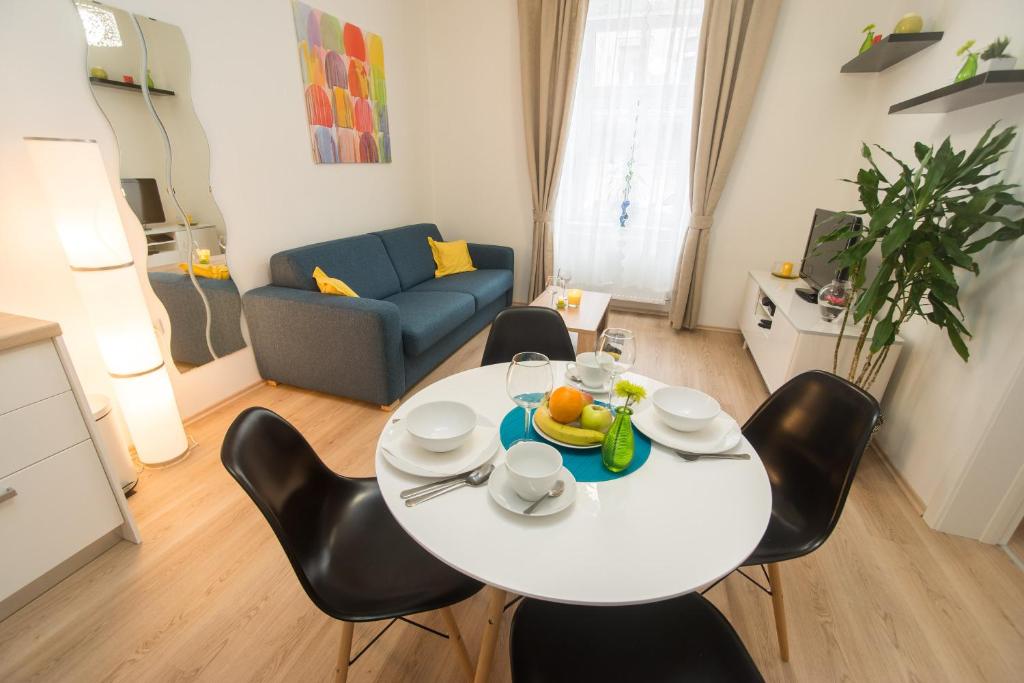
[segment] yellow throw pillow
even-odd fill
[[[192,271],[196,277],[221,280],[231,279],[227,264],[205,264],[193,263]],[[187,263],[179,263],[179,268],[185,273],[189,272]]]
[[[318,265],[313,272],[313,277],[317,284],[321,293],[332,295],[339,295],[359,298],[358,294],[342,280],[328,276]]]
[[[435,278],[439,278],[457,273],[475,271],[469,252],[467,241],[461,240],[450,242],[438,242],[429,237],[428,241],[436,265]]]

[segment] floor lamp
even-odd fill
[[[156,338],[117,207],[98,146],[95,141],[45,138],[25,138],[31,159],[56,225],[57,231],[96,337],[98,345],[140,461],[147,465],[167,464],[187,454],[188,443],[159,346]]]

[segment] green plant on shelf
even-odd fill
[[[842,332],[851,318],[862,325],[846,377],[867,390],[877,377],[903,324],[918,317],[944,330],[954,350],[966,362],[970,356],[965,338],[971,338],[960,303],[956,269],[977,275],[981,271],[974,256],[994,242],[1014,241],[1024,235],[1024,202],[1011,194],[1019,185],[1000,181],[996,165],[1017,135],[1013,126],[994,133],[994,123],[970,151],[955,151],[947,137],[937,149],[919,141],[913,146],[917,164],[912,167],[884,148],[874,144],[896,167],[894,176],[887,176],[874,160],[870,146],[862,143],[862,155],[870,166],[859,170],[856,180],[846,180],[858,186],[862,208],[842,214],[866,216],[862,224],[844,226],[821,238],[818,245],[838,241],[845,245],[833,259],[838,267],[848,268],[855,293],[842,316]],[[865,283],[866,258],[879,245],[882,259],[872,280]],[[837,342],[832,371],[839,374],[839,346]]]
[[[981,53],[980,58],[985,61],[1007,57],[1006,50],[1010,42],[1008,37],[998,37],[985,48]]]

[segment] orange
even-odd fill
[[[551,392],[548,403],[548,409],[553,419],[565,425],[579,419],[584,406],[587,402],[581,390],[566,386],[561,386]]]

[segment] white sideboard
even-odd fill
[[[0,557],[0,620],[9,615],[120,540],[141,541],[123,492],[99,447],[89,406],[63,343],[58,324],[0,313]]]
[[[831,322],[822,321],[817,305],[806,302],[795,293],[796,288],[808,286],[801,279],[789,280],[775,277],[766,271],[750,271],[746,286],[739,323],[745,342],[769,390],[773,392],[795,375],[814,369],[832,370],[835,348],[841,326],[841,318]],[[903,346],[903,340],[898,337],[869,392],[880,402]],[[861,327],[848,321],[840,351],[838,368],[840,376],[846,376]]]

